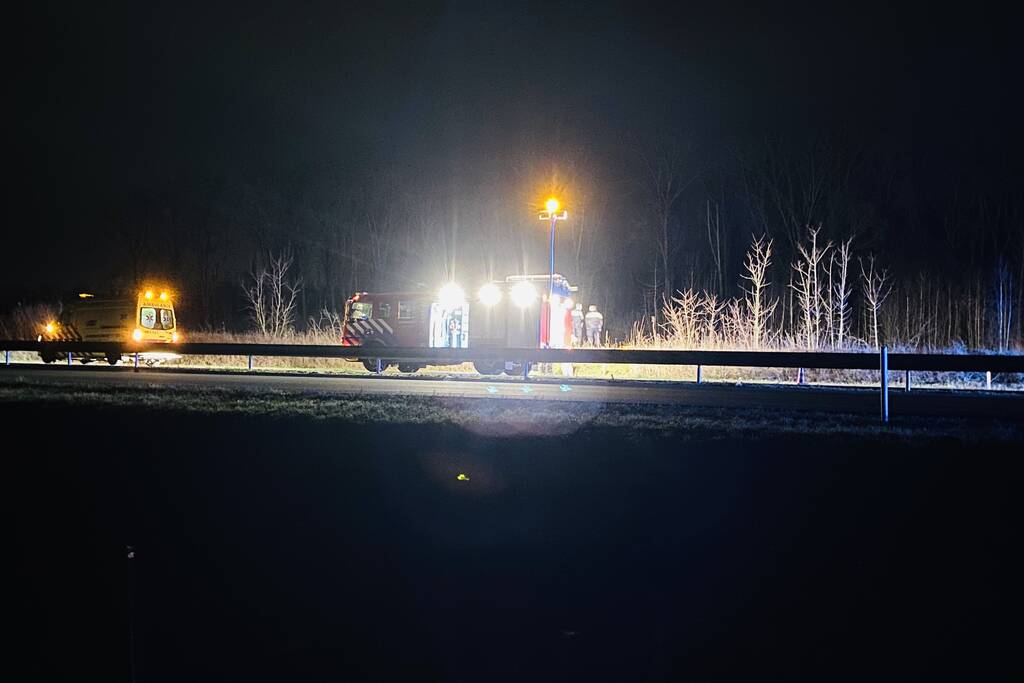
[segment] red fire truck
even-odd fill
[[[356,293],[345,303],[342,344],[377,349],[389,347],[466,348],[569,348],[571,339],[572,294],[577,290],[563,276],[556,274],[553,281],[551,302],[548,301],[549,275],[512,276],[483,285],[473,301],[468,300],[463,290],[451,282],[435,294],[419,292]],[[523,366],[512,361],[474,362],[475,369],[483,375],[522,374]],[[369,371],[386,369],[394,362],[375,355],[359,359]],[[401,372],[414,372],[425,366],[411,363],[397,363]]]

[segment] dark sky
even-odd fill
[[[842,10],[821,3],[802,5],[767,3],[755,10],[738,3],[672,3],[659,7],[645,3],[398,3],[287,2],[266,4],[178,3],[33,3],[13,25],[14,117],[17,223],[8,244],[23,250],[47,234],[52,240],[83,239],[131,193],[214,177],[275,178],[324,166],[369,164],[383,156],[435,173],[471,177],[487,164],[500,164],[502,149],[580,135],[596,147],[659,130],[687,130],[712,147],[745,136],[799,136],[811,130],[841,131],[860,145],[885,147],[896,157],[910,158],[925,185],[932,176],[962,175],[983,183],[1019,183],[1022,115],[1016,17],[975,2],[947,11],[932,4],[894,7],[857,2]],[[31,277],[31,263],[17,257],[5,270],[5,281]]]

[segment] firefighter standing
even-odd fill
[[[593,346],[599,346],[603,327],[603,315],[597,309],[596,305],[590,305],[587,313],[585,317],[585,322],[587,338],[588,343]]]
[[[577,303],[572,311],[572,319],[573,341],[575,345],[582,346],[584,339],[584,314],[582,308],[582,304]]]

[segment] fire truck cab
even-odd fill
[[[361,292],[353,295],[345,304],[342,344],[349,346],[383,347],[472,348],[569,348],[571,338],[571,293],[577,291],[564,277],[556,274],[552,283],[548,275],[511,276],[484,285],[471,302],[461,288],[453,284],[445,285],[436,295],[420,292],[375,293]],[[522,365],[512,361],[474,362],[475,369],[482,374],[522,374]],[[393,362],[376,358],[359,358],[368,371],[387,369]],[[401,372],[414,372],[425,366],[401,363],[397,366]],[[552,290],[550,303],[548,299],[549,283]]]
[[[348,346],[362,346],[370,348],[397,347],[446,347],[463,348],[468,346],[469,310],[465,302],[454,296],[440,302],[424,292],[400,292],[378,293],[361,292],[355,294],[345,302],[342,344]],[[359,359],[369,371],[377,370],[377,358]],[[398,368],[404,372],[414,372],[425,366],[401,363]],[[390,366],[392,361],[380,360],[382,370]]]

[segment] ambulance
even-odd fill
[[[144,288],[134,297],[99,298],[87,293],[80,294],[77,300],[65,306],[59,318],[46,324],[37,341],[66,341],[168,344],[168,352],[142,352],[139,357],[150,365],[176,356],[171,345],[183,341],[178,329],[171,293],[157,288]],[[121,354],[76,353],[72,355],[83,363],[104,359],[112,366],[121,360]],[[51,351],[41,351],[40,356],[45,363],[53,362],[65,354]]]
[[[414,348],[522,348],[569,348],[571,344],[573,295],[577,290],[562,275],[515,275],[484,284],[471,301],[463,289],[454,283],[447,284],[436,293],[414,292],[356,293],[345,302],[341,344],[382,350],[387,347]],[[521,374],[524,368],[517,361],[474,361],[475,370],[484,375]],[[387,370],[394,362],[380,357],[359,358],[368,371]],[[400,372],[415,372],[426,365],[411,363],[397,363]]]

